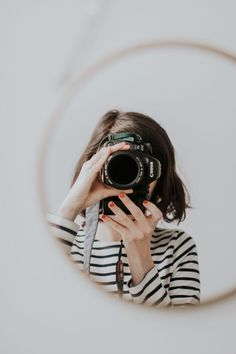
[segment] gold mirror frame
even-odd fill
[[[75,77],[66,87],[58,101],[54,110],[50,116],[45,132],[42,138],[38,153],[37,166],[37,182],[40,208],[42,212],[42,216],[45,223],[45,216],[48,210],[47,202],[45,177],[47,152],[50,144],[51,138],[56,130],[56,126],[71,101],[89,79],[93,77],[109,65],[119,60],[134,54],[148,50],[155,49],[173,48],[190,49],[199,51],[215,55],[236,65],[236,53],[235,55],[223,49],[207,44],[189,41],[160,41],[156,41],[146,42],[142,43],[122,49],[104,58],[87,68]],[[231,298],[236,295],[236,286],[228,291],[204,301],[197,305],[190,307],[187,306],[182,308],[164,308],[164,310],[178,311],[189,310],[193,310],[220,303]],[[125,300],[129,304],[138,305]],[[109,294],[112,299],[112,295],[102,290],[104,293]],[[150,306],[145,305],[145,307],[150,309]],[[100,288],[94,281],[94,285]],[[74,264],[71,260],[70,264]],[[162,310],[163,308],[156,308]],[[85,274],[82,271],[81,274]]]

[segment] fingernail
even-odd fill
[[[144,204],[146,205],[148,202],[147,200],[144,200],[143,203]]]
[[[113,201],[110,201],[108,204],[109,207],[113,207],[115,205]]]
[[[106,219],[106,216],[103,214],[102,215],[101,213],[100,218],[104,220]]]
[[[125,194],[124,193],[120,193],[119,196],[120,198],[124,198],[125,196]]]

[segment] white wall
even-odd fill
[[[82,28],[86,28],[86,16],[93,11],[92,2],[60,1],[33,2],[1,1],[1,67],[1,158],[3,166],[1,170],[2,221],[1,270],[2,275],[1,308],[1,352],[6,353],[117,353],[121,350],[117,343],[123,338],[122,349],[129,353],[184,352],[200,353],[235,353],[234,336],[236,298],[216,306],[192,312],[165,312],[141,309],[114,301],[85,280],[62,255],[58,246],[48,233],[42,218],[37,191],[37,161],[40,143],[49,115],[61,94],[63,79],[70,68],[74,75],[79,68],[116,49],[148,39],[188,39],[217,45],[236,53],[234,15],[236,8],[234,1],[144,1],[110,1],[95,28],[87,38],[91,45],[83,44],[83,51],[78,59],[76,41],[82,37]],[[179,225],[193,234],[198,244],[204,297],[213,295],[233,286],[235,264],[233,228],[235,160],[234,156],[235,104],[234,99],[236,72],[231,64],[201,53],[167,51],[144,54],[116,64],[96,77],[77,97],[58,127],[48,155],[47,190],[49,207],[53,211],[64,196],[71,176],[71,169],[99,114],[114,104],[129,109],[143,111],[156,117],[169,134],[177,149],[180,167],[189,182],[196,211],[189,213],[186,222]],[[138,90],[132,79],[139,77],[144,85]],[[144,63],[153,71],[141,71]],[[224,167],[218,172],[218,158]],[[145,87],[150,86],[151,95],[147,95]],[[123,89],[121,73],[125,73]],[[84,131],[82,135],[77,118]],[[210,247],[214,241],[214,254]],[[217,141],[224,138],[219,147]],[[207,173],[199,173],[202,167]],[[80,119],[86,115],[86,122]],[[114,76],[117,85],[113,85]]]

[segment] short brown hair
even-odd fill
[[[125,112],[116,109],[111,110],[104,114],[98,122],[93,132],[89,142],[76,165],[71,185],[72,187],[78,176],[84,162],[90,159],[97,151],[101,140],[110,133],[115,133],[128,131],[141,135],[144,141],[151,143],[153,156],[159,160],[161,164],[161,175],[153,191],[150,201],[157,205],[163,215],[163,219],[168,223],[178,219],[178,224],[186,218],[186,208],[192,208],[189,204],[190,197],[186,187],[176,172],[175,151],[173,146],[165,130],[152,118],[141,113],[133,112]],[[80,215],[85,216],[85,210],[83,210]],[[168,218],[167,213],[173,216]],[[160,197],[161,201],[157,203]],[[188,199],[186,202],[186,196]]]

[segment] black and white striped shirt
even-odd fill
[[[146,273],[144,277],[137,285],[133,286],[126,251],[123,244],[121,259],[124,265],[124,277],[123,298],[137,303],[143,303],[154,306],[178,306],[199,304],[200,300],[200,277],[197,248],[192,237],[182,230],[177,228],[171,229],[156,227],[151,238],[151,251],[154,267]],[[95,235],[90,261],[90,278],[104,288],[104,290],[111,292],[118,296],[116,280],[116,266],[120,245],[120,241],[105,241],[97,240]],[[47,220],[52,232],[63,244],[66,249],[69,256],[79,269],[83,271],[83,258],[85,231],[79,224],[52,214],[48,213]]]

